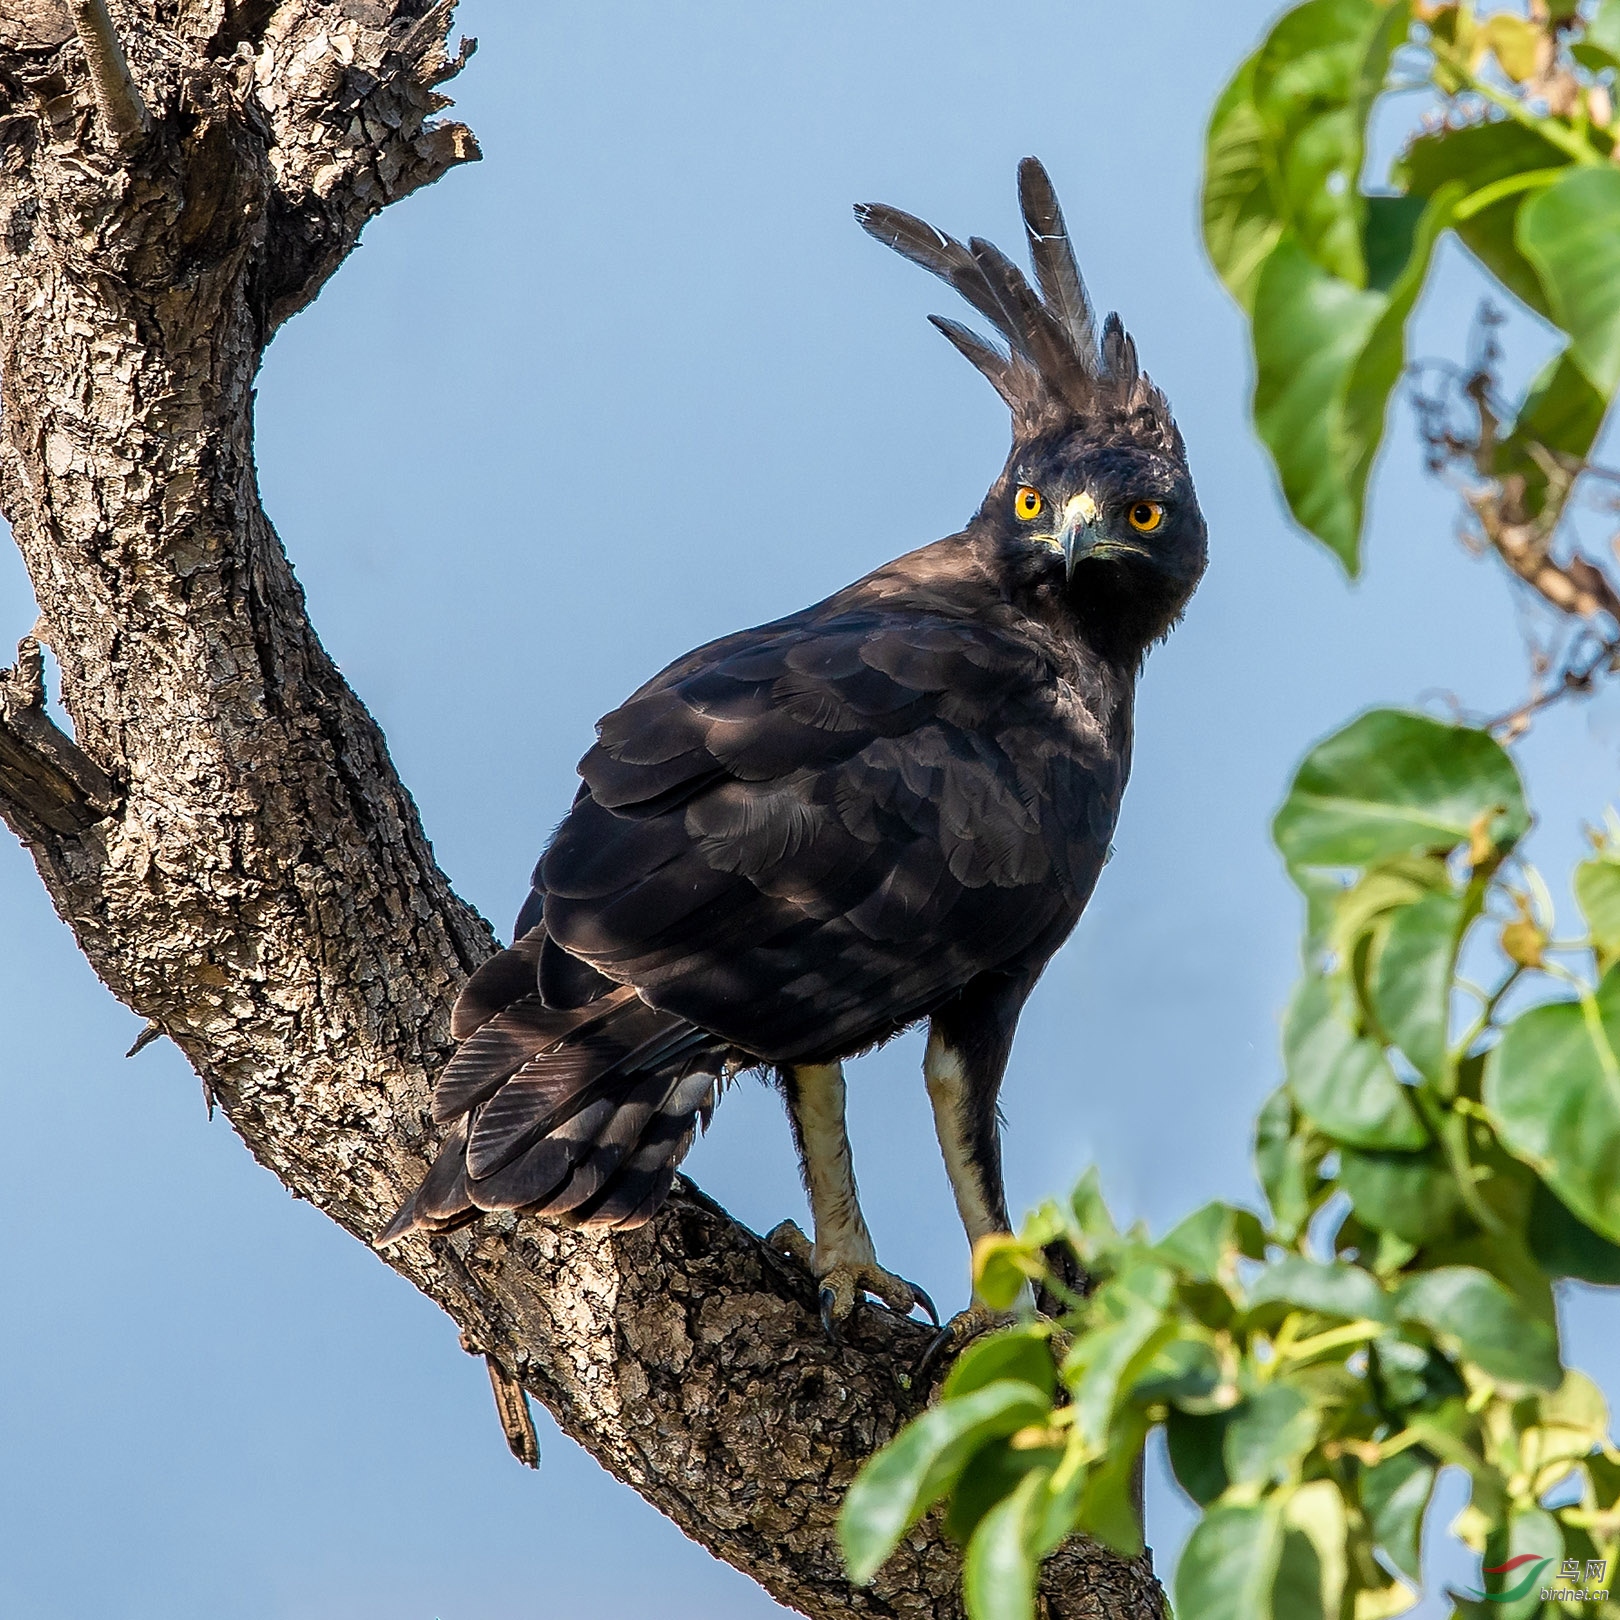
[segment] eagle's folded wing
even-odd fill
[[[1096,880],[1117,812],[1124,765],[1030,641],[980,623],[884,604],[823,619],[790,621],[726,639],[711,659],[687,658],[602,721],[599,741],[580,764],[585,786],[540,866],[546,931],[554,942],[664,1008],[768,1061],[804,1062],[887,1038],[973,979],[1067,933]]]

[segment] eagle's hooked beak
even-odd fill
[[[1069,499],[1064,508],[1059,537],[1066,564],[1066,577],[1071,580],[1077,564],[1092,553],[1100,538],[1097,529],[1099,511],[1095,501],[1089,493],[1082,492]]]

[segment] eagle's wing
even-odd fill
[[[1030,639],[967,619],[882,605],[746,631],[680,662],[600,722],[599,741],[580,764],[584,786],[536,871],[546,932],[554,943],[663,1008],[770,1062],[805,1062],[847,1053],[906,1027],[979,974],[1045,956],[1073,926],[1101,868],[1116,819],[1126,762]]]

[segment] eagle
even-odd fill
[[[786,1100],[814,1223],[811,1240],[786,1222],[769,1239],[809,1265],[830,1336],[866,1294],[902,1314],[929,1304],[920,1289],[881,1267],[860,1208],[845,1125],[845,1061],[926,1020],[924,1072],[941,1151],[969,1242],[1008,1229],[997,1100],[1020,1012],[1050,958],[1076,926],[1108,857],[1132,758],[1134,687],[1147,651],[1178,622],[1206,565],[1206,534],[1179,429],[1116,314],[1098,328],[1048,173],[1031,157],[1017,171],[1034,282],[988,240],[962,242],[891,206],[860,205],[855,216],[870,235],[945,280],[999,334],[1001,345],[939,315],[931,321],[992,384],[1012,412],[1012,452],[963,530],[905,554],[811,607],[710,643],[673,662],[599,723],[574,802],[538,862],[512,943],[470,977],[452,1012],[458,1048],[433,1089],[433,1119],[448,1130],[429,1171],[377,1242],[454,1229],[489,1211],[515,1211],[578,1227],[627,1230],[651,1219],[726,1082],[746,1069],[774,1075]]]

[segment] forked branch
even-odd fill
[[[42,650],[32,635],[19,644],[17,665],[0,671],[0,813],[26,842],[49,834],[73,838],[113,812],[118,801],[114,783],[46,716]]]

